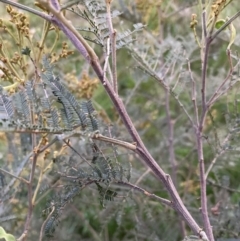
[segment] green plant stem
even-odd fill
[[[41,168],[40,171],[40,173],[38,179],[37,185],[34,192],[32,199],[33,206],[34,204],[35,206],[35,202],[38,192],[39,191],[43,176],[44,171],[43,168],[44,170],[44,165],[43,165],[39,168]]]
[[[56,34],[54,42],[50,51],[50,53],[52,53],[59,39],[59,29],[54,30],[56,31]]]
[[[41,54],[43,50],[44,45],[47,35],[48,35],[51,24],[50,22],[45,20],[44,23],[42,36],[39,44],[39,51],[37,59],[38,63],[40,59],[41,58]]]

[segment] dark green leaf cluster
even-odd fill
[[[66,186],[62,193],[57,194],[52,197],[50,201],[47,202],[47,208],[42,211],[42,215],[45,217],[50,215],[46,221],[44,230],[45,232],[45,236],[50,237],[52,237],[59,222],[60,215],[61,215],[64,208],[67,204],[68,203],[73,200],[74,197],[80,193],[81,187],[80,185],[76,186]]]
[[[58,163],[65,167],[63,172],[58,172],[59,175],[67,181],[71,183],[83,186],[90,184],[94,182],[103,183],[107,185],[113,181],[117,181],[118,180],[123,181],[124,179],[129,180],[129,172],[126,172],[123,168],[119,163],[115,162],[110,158],[104,156],[100,154],[98,157],[94,156],[91,162],[85,159],[87,166],[77,164],[74,160],[74,156],[65,156],[63,163]]]
[[[55,133],[62,133],[68,131],[73,131],[76,127],[81,127],[81,131],[94,131],[98,130],[98,123],[95,116],[95,111],[90,101],[84,101],[79,103],[73,95],[68,90],[66,86],[60,81],[59,77],[54,77],[53,69],[46,56],[43,61],[44,72],[41,75],[40,81],[35,80],[27,81],[24,87],[20,89],[17,93],[10,95],[4,92],[3,87],[0,88],[0,126],[2,131],[42,132]]]
[[[100,155],[94,158],[94,161],[88,163],[88,165],[79,165],[79,162],[75,155],[71,156],[66,155],[59,158],[54,162],[61,168],[65,168],[62,172],[60,171],[56,171],[63,183],[64,187],[47,202],[47,207],[43,211],[44,217],[50,214],[50,213],[54,205],[54,211],[48,219],[45,226],[45,235],[49,237],[53,236],[56,226],[58,225],[60,216],[66,205],[74,199],[78,195],[79,195],[84,188],[92,184],[96,185],[99,196],[100,205],[104,208],[105,204],[104,201],[114,201],[114,199],[117,195],[117,191],[110,189],[110,184],[124,179],[125,175],[123,168],[119,164],[115,163],[109,158],[105,158],[104,156]],[[45,185],[44,191],[48,190],[50,187]]]
[[[100,197],[100,202],[103,207],[104,205],[104,199],[109,201],[113,201],[115,199],[113,198],[117,196],[117,192],[114,191],[103,187],[98,183],[96,181],[96,183]]]

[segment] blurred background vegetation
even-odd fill
[[[166,73],[165,80],[173,87],[178,81],[174,92],[192,116],[191,85],[187,61],[189,60],[196,83],[200,86],[201,76],[201,61],[200,51],[190,25],[192,14],[197,14],[198,23],[196,31],[201,37],[200,10],[197,1],[139,0],[114,0],[112,9],[117,9],[122,13],[118,18],[113,20],[114,28],[121,30],[132,29],[132,25],[140,22],[145,25],[144,29],[134,34],[134,40],[130,46],[117,51],[117,60],[119,92],[134,123],[149,151],[166,172],[173,175],[177,188],[184,203],[196,220],[201,226],[200,201],[200,192],[196,144],[191,124],[177,101],[166,93],[160,85],[140,67],[134,51],[139,51],[149,59],[158,58],[156,70],[160,75]],[[122,187],[114,187],[118,193],[114,200],[104,200],[104,206],[99,199],[99,193],[96,186],[89,186],[81,191],[63,210],[52,237],[43,237],[47,240],[166,240],[170,241],[181,240],[192,233],[174,211],[147,196]],[[43,30],[47,28],[46,23],[38,17],[26,12],[26,35],[18,47],[13,36],[19,34],[13,21],[8,20],[13,18],[6,10],[6,5],[0,3],[0,15],[3,23],[0,27],[0,41],[3,47],[0,56],[12,59],[15,72],[7,74],[2,65],[1,85],[6,87],[10,93],[16,91],[14,83],[23,83],[34,76],[34,67],[27,57],[21,57],[21,48],[29,46],[40,67],[42,55],[50,53],[55,72],[63,79],[71,92],[79,99],[92,99],[99,116],[101,131],[123,140],[131,141],[110,100],[89,66],[62,33],[53,28],[43,40]],[[210,219],[216,238],[239,238],[240,214],[240,194],[239,179],[240,173],[239,150],[239,135],[229,131],[239,123],[239,85],[237,84],[212,107],[204,127],[205,133],[204,152],[207,170],[216,157],[216,162],[213,166],[208,178],[207,194]],[[168,198],[167,192],[147,167],[143,165],[132,152],[98,143],[104,154],[114,157],[126,171],[131,172],[130,182],[163,198]],[[11,192],[1,196],[1,208],[0,225],[17,237],[22,233],[27,211],[27,189],[23,182],[16,181]],[[31,141],[28,134],[0,133],[0,166],[11,172],[17,168],[31,148]],[[26,240],[33,240],[38,238],[41,226],[45,218],[43,212],[48,202],[56,197],[58,190],[52,187],[58,183],[58,177],[55,173],[60,164],[53,163],[45,174],[37,197],[30,232]],[[225,29],[212,44],[208,67],[208,96],[227,75],[229,67],[226,51],[229,41],[229,33]],[[240,41],[240,19],[233,22],[238,34],[231,49],[235,62],[239,61],[238,56]],[[73,23],[76,28],[88,25],[71,8],[64,13]],[[232,1],[222,13],[220,18],[230,17],[240,10],[238,1]],[[170,163],[169,142],[169,120],[173,124],[174,163]],[[76,149],[88,153],[89,146],[82,140],[74,139]],[[3,193],[4,188],[13,178],[0,172],[0,185]],[[62,143],[51,148],[47,164],[52,163],[54,150],[58,151],[64,148]],[[103,65],[104,53],[102,47],[92,43]],[[27,164],[21,173],[22,177],[28,177],[30,164]],[[17,1],[36,8],[31,0]],[[14,57],[23,58],[20,65],[14,63]],[[66,155],[74,156],[71,150],[66,150]],[[233,78],[240,78],[240,74],[237,70]],[[41,172],[37,169],[36,174],[36,183]],[[80,158],[74,157],[73,163],[78,163]],[[169,118],[166,108],[169,104]]]

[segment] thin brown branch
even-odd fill
[[[137,149],[136,146],[136,144],[134,144],[123,141],[109,137],[104,136],[99,133],[95,133],[90,137],[93,139],[102,141],[106,142],[120,146],[121,146],[127,149],[134,151]]]
[[[173,204],[174,208],[187,223],[192,230],[203,239],[209,240],[208,239],[205,232],[201,229],[191,215],[184,205],[169,175],[164,173],[160,167],[156,167],[154,162],[156,161],[150,156],[148,152],[146,152],[140,148],[138,146],[137,151],[139,152],[137,152],[152,170],[155,174],[162,182],[168,191],[172,199]]]
[[[201,55],[202,72],[201,87],[201,117],[198,124],[195,129],[196,138],[197,144],[198,157],[199,169],[200,178],[201,198],[201,212],[202,214],[204,227],[206,231],[207,236],[210,241],[214,241],[213,231],[210,222],[208,214],[207,203],[206,183],[205,174],[205,167],[203,149],[203,128],[207,112],[206,99],[206,85],[207,71],[209,52],[210,44],[210,40],[207,33],[206,18],[206,12],[203,8],[202,19],[202,27],[203,29]],[[195,113],[197,110],[195,106]]]
[[[212,160],[205,174],[205,178],[207,181],[208,176],[216,162],[219,157],[224,154],[227,150],[228,149],[222,148],[221,151],[218,152]],[[228,142],[231,135],[232,134],[228,134],[227,137],[226,137],[221,145],[222,146],[226,146],[224,145]]]
[[[136,185],[132,184],[128,182],[120,181],[117,181],[113,182],[121,186],[125,186],[131,189],[139,192],[145,195],[150,198],[154,199],[161,203],[166,205],[172,208],[174,208],[174,205],[172,201],[162,198],[154,194],[148,192],[144,189],[139,187]]]
[[[36,166],[38,155],[39,154],[35,153],[36,147],[38,150],[37,143],[37,138],[35,133],[32,133],[32,150],[33,154],[32,159],[32,163],[29,180],[28,183],[28,210],[27,217],[24,228],[24,232],[22,234],[18,239],[18,241],[24,240],[28,233],[30,227],[33,210],[34,206],[33,197],[33,184],[35,173]],[[30,116],[31,120],[32,121],[30,122],[35,124],[35,120],[34,116],[35,114],[33,110],[31,110]],[[42,141],[40,141],[39,143],[39,147],[41,145]],[[30,108],[32,107],[30,106],[29,106]]]
[[[106,80],[106,73],[109,66],[109,62],[110,50],[110,38],[107,38],[106,45],[106,49],[105,58],[104,62],[105,60],[103,71],[104,74],[103,79],[104,83]],[[111,77],[110,80],[111,84],[113,84],[113,81]]]
[[[207,203],[206,187],[205,170],[204,157],[203,152],[202,133],[198,131],[196,134],[197,138],[198,157],[199,159],[199,167],[201,194],[201,208],[200,208],[203,218],[204,226],[209,239],[209,240],[214,241],[213,233],[208,214]]]
[[[195,127],[199,125],[199,115],[198,111],[197,98],[196,83],[194,78],[192,74],[191,65],[189,59],[187,59],[188,67],[188,69],[192,85],[191,95],[193,104],[195,120],[195,122],[193,126],[193,128],[197,128]]]
[[[28,188],[28,210],[27,217],[24,228],[24,232],[22,234],[17,240],[20,241],[24,240],[28,233],[31,221],[33,209],[33,205],[34,206],[32,201],[33,189],[33,182],[35,171],[37,160],[37,154],[35,154],[33,155],[32,164],[31,172],[30,174]]]
[[[21,177],[19,177],[1,168],[0,167],[0,172],[2,172],[8,175],[13,177],[14,178],[18,179],[20,181],[26,183],[24,184],[28,184],[28,181],[25,179]]]
[[[151,170],[149,167],[137,180],[135,183],[135,185],[138,185],[143,179],[143,178],[151,172]]]
[[[214,182],[210,180],[207,180],[207,183],[213,186],[218,187],[221,189],[224,189],[231,192],[236,193],[240,193],[240,190],[235,189],[231,188],[218,184],[217,184]]]
[[[176,187],[177,181],[177,165],[175,157],[174,144],[174,120],[172,120],[170,112],[170,93],[167,91],[165,91],[165,104],[166,114],[168,129],[168,143],[169,157],[169,161],[171,165],[172,171],[173,182]]]
[[[202,64],[202,82],[201,80],[202,87],[201,91],[202,101],[202,117],[205,115],[203,115],[206,110],[206,78],[207,74],[208,58],[209,53],[210,43],[207,37],[206,40],[204,44],[201,46],[205,46],[203,47],[202,48],[203,55]]]

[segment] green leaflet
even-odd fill
[[[13,235],[6,233],[4,229],[0,226],[0,239],[2,239],[2,238],[6,240],[7,241],[16,241],[15,237]]]

